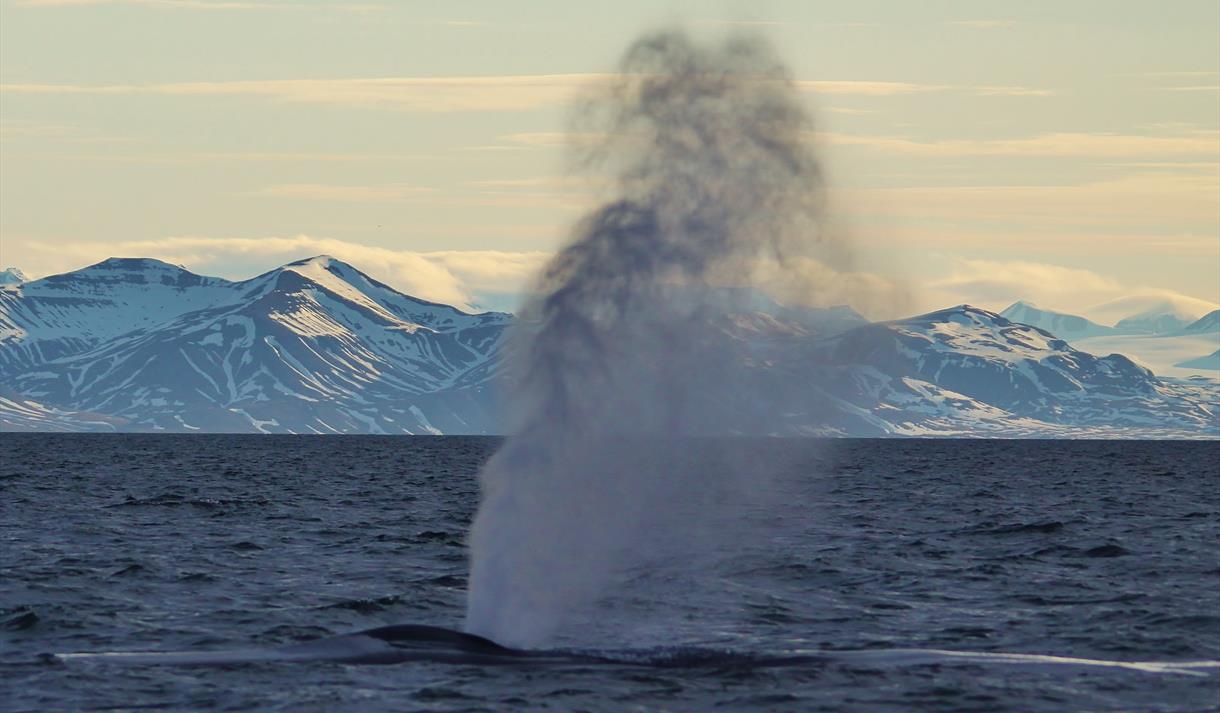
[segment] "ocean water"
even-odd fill
[[[489,666],[424,660],[386,665],[268,661],[205,667],[58,658],[48,654],[130,651],[209,651],[277,647],[389,624],[414,623],[461,628],[468,564],[463,542],[477,503],[477,470],[500,443],[494,438],[433,438],[0,434],[0,711],[99,710],[386,710],[1200,711],[1220,709],[1220,669],[1204,662],[1220,660],[1220,443],[889,440],[729,440],[674,444],[714,463],[767,463],[775,474],[741,510],[737,535],[708,548],[675,537],[619,574],[620,583],[566,629],[559,646],[603,657],[542,665]]]

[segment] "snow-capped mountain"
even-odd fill
[[[15,267],[11,267],[0,271],[0,285],[20,284],[27,281],[28,279],[20,269]]]
[[[1113,300],[1091,308],[1088,312],[1097,318],[1112,322],[1118,331],[1128,333],[1166,334],[1180,331],[1207,313],[1217,308],[1216,304],[1204,300],[1180,295],[1138,294]]]
[[[489,428],[491,399],[482,393],[485,382],[494,374],[500,338],[511,317],[503,313],[466,314],[454,308],[410,298],[336,260],[323,256],[294,263],[239,283],[204,277],[152,260],[109,260],[83,270],[30,283],[4,295],[0,308],[0,350],[6,383],[37,405],[76,413],[107,414],[129,429],[391,433],[484,432]]]
[[[496,406],[509,314],[474,314],[404,295],[337,260],[322,256],[293,263],[241,282],[205,277],[153,259],[112,259],[75,272],[0,288],[0,429],[366,433],[502,433]],[[711,296],[680,288],[661,299],[696,299],[710,311],[709,353],[742,380],[708,404],[738,416],[713,422],[742,434],[1093,436],[1220,436],[1220,381],[1161,378],[1123,355],[1096,356],[1044,329],[965,305],[899,321],[870,324],[849,308],[786,308],[752,290],[719,290]],[[1074,324],[1068,317],[1023,306],[1020,316]],[[1204,321],[1192,339],[1213,339]]]
[[[1220,348],[1211,354],[1179,362],[1176,366],[1183,368],[1195,370],[1204,370],[1220,372]]]
[[[1099,357],[1075,349],[1051,333],[978,308],[964,305],[911,318],[861,327],[823,341],[817,349],[823,363],[838,368],[839,378],[825,379],[828,394],[853,407],[880,431],[905,434],[999,432],[1054,435],[1072,432],[1154,429],[1220,434],[1216,385],[1192,385],[1160,378],[1120,354]]]
[[[9,374],[30,366],[81,353],[121,334],[135,330],[145,330],[170,321],[184,313],[220,304],[236,302],[246,297],[246,292],[235,288],[237,283],[196,275],[176,266],[152,259],[112,258],[80,270],[0,289],[0,375]]]
[[[1000,314],[1011,321],[1039,327],[1067,341],[1074,347],[1083,351],[1102,354],[1121,353],[1162,376],[1183,377],[1199,374],[1207,374],[1220,369],[1208,355],[1220,346],[1220,311],[1214,310],[1192,322],[1190,317],[1209,304],[1204,301],[1179,297],[1171,299],[1157,297],[1135,296],[1114,301],[1101,308],[1102,312],[1125,315],[1113,327],[1100,324],[1079,316],[1040,308],[1019,300]],[[1132,313],[1119,310],[1138,310]]]
[[[1024,301],[1018,301],[1002,311],[1000,315],[1012,321],[1041,328],[1071,342],[1079,339],[1116,333],[1114,328],[1098,324],[1080,316],[1044,309]]]
[[[1216,309],[1208,313],[1194,322],[1185,327],[1183,331],[1186,333],[1196,334],[1216,332],[1220,332],[1220,309]]]

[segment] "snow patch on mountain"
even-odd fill
[[[506,361],[507,313],[472,313],[404,295],[333,258],[318,255],[239,282],[203,277],[156,260],[112,259],[79,271],[0,288],[0,429],[325,433],[504,433],[498,402]],[[848,307],[817,308],[784,306],[751,289],[673,287],[657,298],[689,301],[691,318],[708,319],[708,368],[742,369],[743,388],[712,397],[732,400],[732,433],[765,435],[1032,436],[1219,436],[1220,380],[1166,378],[1119,354],[1098,357],[1080,345],[1122,334],[1067,341],[1052,331],[966,305],[898,321],[870,324]],[[1176,340],[1220,340],[1220,332],[1201,328],[1172,336],[1132,335],[1163,345]],[[1023,305],[1019,316],[1063,325],[1071,316]],[[691,396],[690,428],[698,433],[699,394]],[[1174,360],[1174,364],[1216,351],[1214,345]]]
[[[1185,327],[1184,333],[1194,334],[1201,333],[1220,332],[1220,309],[1216,309],[1208,313],[1196,321]]]
[[[1111,321],[1118,331],[1157,334],[1171,333],[1181,330],[1207,313],[1218,308],[1216,304],[1205,300],[1179,295],[1152,294],[1127,296],[1093,307],[1089,313],[1104,321]]]
[[[1114,328],[1098,324],[1081,316],[1039,308],[1034,304],[1023,301],[1017,301],[999,314],[1014,322],[1032,325],[1043,329],[1071,342],[1084,338],[1112,334],[1116,331]]]
[[[1188,433],[1220,433],[1217,412],[1201,400],[1197,391],[1162,379],[1118,353],[1100,357],[1076,349],[1049,332],[967,305],[915,317],[861,327],[824,341],[817,350],[822,363],[839,368],[840,377],[827,380],[829,394],[870,411],[899,434],[965,431],[1010,431],[1015,434],[1059,433],[1073,429],[1158,429]],[[929,403],[947,407],[930,410]]]
[[[29,280],[26,276],[18,267],[10,267],[0,271],[0,286],[7,285],[13,285],[22,283]]]
[[[1220,371],[1220,349],[1211,354],[1182,362],[1176,365],[1178,367],[1193,370],[1216,371]]]
[[[1220,331],[1182,331],[1164,335],[1135,334],[1117,335],[1080,340],[1075,344],[1078,348],[1095,353],[1120,353],[1128,356],[1134,361],[1161,376],[1181,378],[1209,372],[1206,360],[1199,362],[1199,358],[1212,353],[1220,347]]]
[[[200,277],[157,261],[107,261],[13,295],[1,313],[14,325],[0,351],[8,356],[10,379],[23,395],[70,410],[108,413],[123,421],[126,429],[285,432],[434,432],[460,424],[470,432],[486,432],[490,399],[481,397],[485,382],[497,372],[486,365],[496,357],[510,315],[495,313],[473,314],[402,295],[345,264],[324,256],[297,262],[239,283]],[[47,357],[52,340],[74,332],[81,333]],[[87,320],[107,321],[110,331],[78,329]],[[52,310],[44,305],[66,299],[72,310]],[[28,355],[24,364],[11,356]]]

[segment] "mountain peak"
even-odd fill
[[[949,319],[955,316],[963,315],[980,317],[988,321],[994,321],[998,319],[1004,319],[1005,323],[1007,319],[994,312],[968,304],[964,303],[958,305],[909,318],[911,320],[930,320]]]
[[[157,270],[186,271],[184,267],[152,258],[111,257],[83,269],[85,270],[117,270],[136,271]]]
[[[276,271],[282,273],[286,272],[295,273],[336,290],[341,286],[347,286],[343,289],[355,289],[362,292],[363,283],[370,279],[358,269],[349,264],[328,255],[319,255],[307,258],[288,263]]]
[[[1216,304],[1209,301],[1178,294],[1153,291],[1125,296],[1092,308],[1090,313],[1113,319],[1116,328],[1122,331],[1165,334],[1179,331],[1217,308]]]
[[[318,255],[301,259],[287,264],[285,267],[313,265],[317,265],[325,268],[333,265],[337,265],[345,267],[351,267],[351,266],[327,254],[320,254]]]
[[[1017,300],[1002,311],[1000,314],[1004,315],[1012,311],[1023,309],[1026,309],[1042,311],[1042,309],[1036,304],[1030,301],[1024,300]]]
[[[1017,323],[1026,324],[1040,328],[1065,339],[1073,340],[1109,334],[1115,331],[1110,327],[1102,325],[1077,315],[1041,308],[1030,302],[1019,300],[1001,312],[1000,316]]]
[[[18,267],[10,267],[0,272],[0,285],[11,284],[20,284],[29,280],[26,276]]]
[[[1220,331],[1220,309],[1216,309],[1206,314],[1186,327],[1184,331],[1198,333],[1214,331]]]
[[[354,279],[358,281],[369,280],[368,276],[350,264],[329,255],[322,254],[288,263],[279,270],[293,271],[316,280],[325,280],[324,275],[328,274],[350,283]]]

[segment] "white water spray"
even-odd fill
[[[646,36],[628,48],[617,79],[582,110],[582,127],[606,138],[581,156],[584,164],[614,173],[617,196],[578,223],[571,242],[549,264],[514,336],[510,421],[513,435],[482,470],[482,503],[471,532],[471,573],[466,629],[510,646],[542,645],[578,611],[587,610],[653,542],[690,535],[764,475],[742,463],[739,478],[712,478],[690,453],[701,449],[697,436],[768,432],[785,394],[759,388],[749,364],[763,358],[732,329],[733,299],[710,285],[747,283],[761,260],[780,265],[788,256],[815,254],[833,263],[843,253],[817,241],[820,189],[819,167],[808,147],[811,125],[785,69],[764,41],[738,36],[713,46],[699,46],[678,32]],[[735,535],[718,524],[715,528],[723,542]]]

